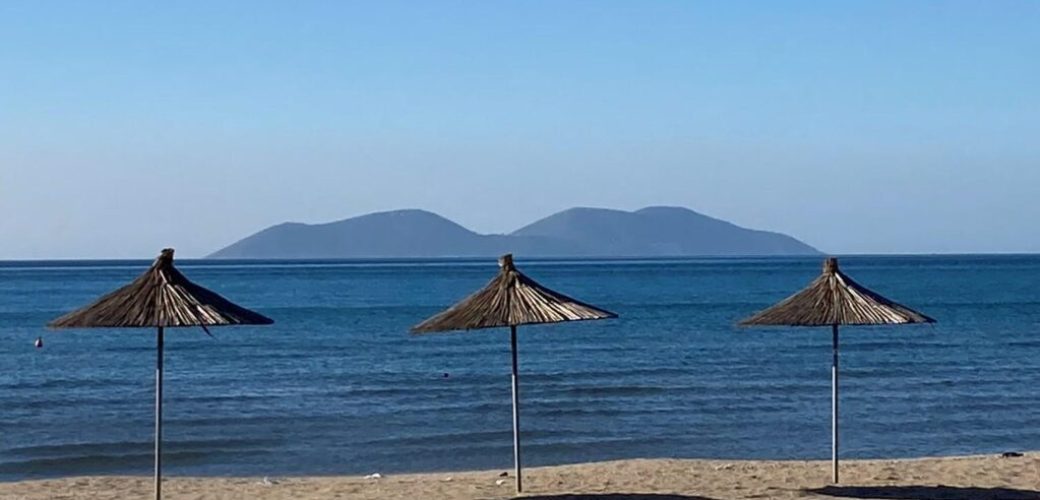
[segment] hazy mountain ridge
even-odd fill
[[[680,207],[648,207],[634,212],[596,208],[572,208],[537,221],[506,235],[486,235],[477,233],[439,215],[424,210],[412,209],[379,212],[323,224],[284,223],[269,227],[213,253],[208,258],[345,258],[482,257],[511,252],[526,256],[555,257],[717,256],[794,255],[819,254],[818,250],[790,236],[773,232],[748,229]]]

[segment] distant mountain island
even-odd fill
[[[816,255],[818,250],[790,236],[774,232],[748,229],[680,207],[648,207],[634,212],[596,208],[572,208],[537,221],[506,235],[479,234],[439,215],[427,211],[414,209],[380,212],[323,224],[284,223],[270,227],[214,252],[208,258],[271,259],[483,257],[511,253],[527,257],[649,257]]]

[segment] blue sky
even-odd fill
[[[151,258],[161,246],[175,246],[183,256],[200,256],[266,226],[286,221],[323,222],[379,210],[412,207],[430,209],[480,232],[506,232],[571,205],[634,209],[649,205],[681,205],[749,227],[783,231],[833,253],[1040,252],[1040,1],[700,2],[483,2],[72,2],[10,1],[0,4],[0,258]]]

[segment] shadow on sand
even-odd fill
[[[606,493],[602,494],[569,494],[547,495],[534,495],[517,497],[513,500],[716,500],[706,497],[671,494],[639,493]]]
[[[868,499],[923,500],[1040,500],[1040,492],[1036,491],[1002,488],[960,487],[938,485],[936,486],[828,486],[820,488],[803,490],[808,493],[841,498]]]

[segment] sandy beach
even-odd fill
[[[565,500],[657,500],[859,498],[972,500],[979,499],[1040,499],[1040,453],[1028,453],[1021,457],[978,456],[891,460],[844,461],[842,486],[828,486],[829,461],[753,461],[661,459],[631,460],[532,468],[525,472],[526,490],[522,498]],[[270,499],[437,499],[454,500],[515,498],[512,479],[500,477],[501,470],[446,473],[386,475],[377,479],[361,477],[225,478],[172,477],[164,481],[164,498],[186,500],[239,499],[261,500]],[[0,498],[5,500],[114,499],[146,498],[151,492],[151,477],[81,477],[0,484]]]

